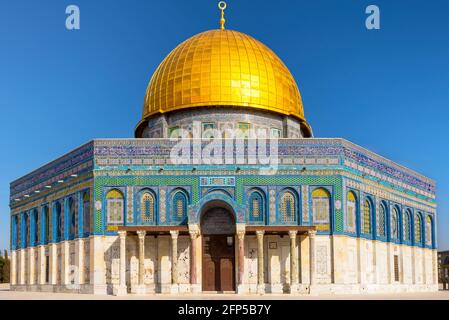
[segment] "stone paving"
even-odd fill
[[[237,296],[233,294],[213,294],[189,295],[154,295],[144,296],[130,295],[123,297],[107,296],[89,295],[73,294],[53,293],[21,292],[9,291],[9,285],[0,285],[0,300],[162,300],[160,299],[169,300],[449,300],[449,291],[441,291],[433,293],[412,293],[356,295],[331,295],[309,296],[273,295],[266,295],[262,296],[254,295],[241,295]]]

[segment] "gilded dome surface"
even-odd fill
[[[138,125],[136,132],[150,116],[188,108],[224,106],[260,109],[296,117],[308,127],[304,115],[302,100],[296,82],[289,70],[277,55],[265,45],[250,36],[243,33],[231,30],[223,30],[217,29],[204,32],[196,35],[185,41],[175,48],[161,63],[154,74],[147,89],[144,103],[142,120]]]

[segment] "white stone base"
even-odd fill
[[[128,294],[127,289],[127,287],[125,286],[114,285],[113,288],[113,295],[116,296],[124,296]]]
[[[180,288],[178,284],[172,284],[170,288],[170,294],[176,294],[180,293]]]
[[[178,284],[178,290],[179,294],[190,294],[191,292],[191,285],[189,284]]]
[[[266,292],[266,285],[264,284],[260,285],[258,285],[257,288],[257,294],[265,294]]]
[[[267,292],[274,294],[283,294],[284,292],[284,285],[282,284],[270,284],[269,286],[268,284]]]
[[[242,284],[237,286],[237,294],[247,294],[249,293],[249,289],[248,288],[245,284]]]
[[[169,294],[171,293],[171,289],[172,285],[170,284],[160,284],[160,293],[165,294]]]
[[[146,285],[132,285],[131,288],[131,293],[134,294],[139,295],[143,295],[147,294],[147,289]]]
[[[367,285],[353,284],[317,284],[310,286],[306,284],[299,284],[290,287],[291,294],[318,296],[324,294],[328,295],[333,294],[339,295],[346,294],[377,294],[400,293],[438,292],[438,285],[427,285],[421,284],[417,285],[407,284],[371,284]],[[73,293],[103,295],[107,294],[107,285],[81,285],[77,286],[69,285],[47,285],[11,285],[9,290],[14,291],[45,292],[52,293]],[[253,286],[253,285],[244,284],[237,287],[237,295],[242,294],[259,294],[272,293],[283,294],[282,286],[276,284],[272,285]],[[166,284],[161,287],[161,293],[170,294],[197,294],[201,293],[201,285],[176,285]],[[146,295],[156,294],[156,290],[154,285],[131,285],[131,294]],[[127,294],[126,287],[122,287],[118,286],[111,286],[109,292],[115,295],[123,295]]]
[[[290,294],[298,294],[298,290],[299,288],[298,284],[291,284],[290,287]]]
[[[194,284],[189,286],[191,287],[190,292],[193,294],[198,294],[202,292],[202,288],[201,285],[198,284]]]

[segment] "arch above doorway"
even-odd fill
[[[198,203],[189,207],[189,224],[200,224],[202,214],[209,208],[213,205],[220,204],[218,205],[226,208],[234,215],[234,219],[236,224],[245,224],[245,208],[236,203],[234,199],[224,194],[216,193],[211,193],[202,198]]]

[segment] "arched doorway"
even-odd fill
[[[207,204],[203,209],[201,217],[202,249],[202,290],[205,292],[220,292],[235,291],[235,240],[236,224],[232,209],[225,203],[216,201]]]

